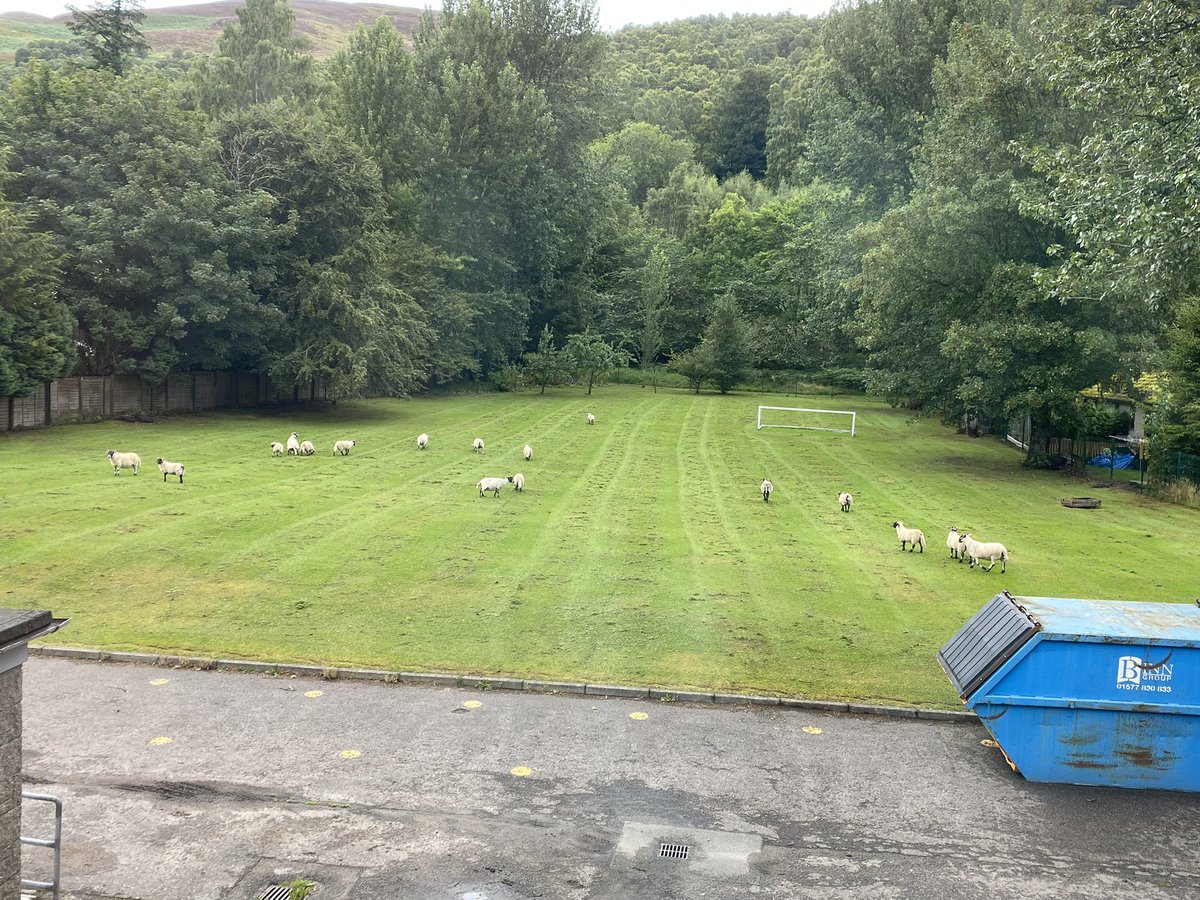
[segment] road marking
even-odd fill
[[[150,744],[156,746],[162,746],[172,742],[172,737],[160,736],[154,738],[149,741]]]
[[[511,768],[511,774],[516,777],[529,777],[532,771],[529,767],[521,766]]]
[[[629,718],[640,721],[648,719],[648,714],[644,712],[634,712],[629,714]]]
[[[348,749],[340,752],[340,757],[344,759],[354,759],[361,756],[361,751],[354,749]]]
[[[466,701],[461,705],[465,708],[470,709],[476,709],[482,707],[482,702],[474,700]]]
[[[818,735],[822,733],[822,729],[818,727],[814,726],[803,726],[802,731],[807,734]]]
[[[315,698],[323,696],[324,692],[321,690],[311,690],[304,693],[304,696],[310,698]]]
[[[157,678],[149,681],[150,685],[158,686],[163,685],[169,683],[169,679],[165,678]]]

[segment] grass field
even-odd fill
[[[753,394],[718,396],[611,386],[596,393],[485,394],[404,401],[362,401],[307,411],[270,410],[61,427],[0,436],[0,584],[5,606],[47,608],[73,619],[53,643],[191,655],[715,689],[951,707],[958,701],[935,659],[936,651],[976,609],[1003,587],[1014,594],[1175,601],[1200,593],[1200,512],[1155,502],[1123,490],[1105,491],[1100,511],[1070,510],[1057,501],[1088,488],[1059,474],[1022,470],[1018,454],[995,439],[973,440],[863,398],[824,399]],[[757,405],[857,408],[858,436],[793,430],[754,430]],[[943,539],[950,523],[1009,545],[1009,573],[984,573],[950,561]],[[480,499],[473,486],[480,476],[525,473],[527,491]],[[318,445],[313,458],[271,458],[268,446],[295,430]],[[901,553],[890,525],[897,517],[927,533],[927,554]],[[146,464],[140,476],[113,477],[106,450],[136,450]],[[164,483],[153,462],[158,455],[187,464],[186,484]],[[342,436],[359,441],[350,457],[334,458],[331,444]],[[855,511],[843,516],[835,499],[840,488],[855,493]],[[770,505],[757,492],[764,475],[776,484]],[[469,450],[475,435],[488,442],[482,458]],[[418,454],[414,437],[431,434],[430,450]],[[526,441],[536,450],[531,463],[519,456]]]

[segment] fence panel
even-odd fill
[[[224,371],[172,377],[168,382],[155,385],[146,383],[137,375],[70,377],[42,384],[26,397],[0,397],[0,431],[70,422],[89,421],[141,412],[185,412],[236,407],[328,398],[328,386],[322,381],[310,381],[296,389],[277,390],[266,375]]]

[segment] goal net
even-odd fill
[[[847,433],[853,436],[856,432],[856,412],[809,408],[794,408],[770,406],[758,406],[757,429],[770,428],[790,428]]]

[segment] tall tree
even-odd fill
[[[72,341],[73,321],[68,308],[56,295],[57,275],[53,245],[48,236],[32,232],[27,228],[27,217],[19,215],[0,194],[0,396],[24,396],[40,383],[66,374],[72,367],[75,357]],[[7,179],[0,177],[0,188]]]
[[[659,354],[663,351],[664,333],[662,320],[669,301],[670,278],[669,263],[665,252],[659,247],[654,247],[644,269],[641,291],[641,327],[638,337],[639,363],[643,387],[648,370],[655,392],[657,387],[655,375]]]
[[[735,297],[728,293],[715,305],[711,319],[705,331],[704,343],[709,349],[711,364],[711,380],[720,393],[726,394],[741,381],[754,365],[749,329],[742,316]]]
[[[214,55],[198,63],[194,71],[201,105],[210,110],[234,110],[279,99],[306,101],[315,97],[317,87],[308,39],[295,32],[295,16],[287,0],[246,0],[245,5],[236,10],[238,21],[226,26],[218,39]]]
[[[553,330],[547,324],[542,331],[536,351],[524,353],[524,369],[529,381],[539,387],[539,393],[544,394],[546,387],[561,384],[566,373],[563,353],[555,348]]]
[[[107,4],[98,1],[89,12],[69,6],[72,17],[66,25],[82,46],[90,53],[98,68],[106,69],[117,75],[125,74],[133,58],[145,56],[149,51],[149,45],[139,28],[145,17],[141,9],[141,0],[108,0]]]

